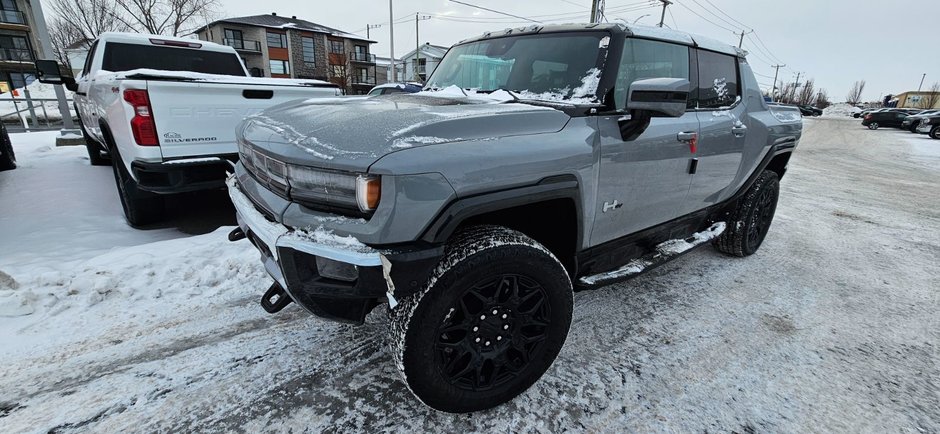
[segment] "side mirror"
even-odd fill
[[[628,110],[641,110],[660,114],[670,117],[680,117],[686,112],[688,97],[691,85],[689,80],[680,78],[651,78],[634,81],[630,86],[626,106]]]
[[[37,72],[37,78],[41,83],[63,85],[68,89],[73,92],[77,90],[77,84],[74,78],[70,76],[66,76],[62,75],[58,62],[54,60],[37,60],[35,64]]]

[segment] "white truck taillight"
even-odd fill
[[[130,122],[132,132],[137,144],[141,146],[159,146],[159,142],[154,121],[152,114],[149,96],[146,90],[134,89],[126,89],[123,94],[124,100],[130,104],[134,110],[134,115]]]

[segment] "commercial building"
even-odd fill
[[[6,92],[11,89],[24,87],[31,80],[35,73],[34,61],[38,58],[43,57],[41,47],[31,26],[34,21],[31,4],[26,0],[0,0],[0,92]]]

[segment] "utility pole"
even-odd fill
[[[604,0],[593,0],[592,4],[591,13],[591,23],[599,23],[604,16],[605,2]]]
[[[420,49],[419,26],[419,21],[424,20],[430,19],[431,17],[426,15],[421,17],[417,11],[415,14],[416,44],[414,70],[413,80],[424,83],[420,76],[418,70],[420,63]]]
[[[920,92],[922,88],[926,74],[927,73],[924,73],[920,82],[920,84],[918,88],[918,92]]]
[[[795,84],[794,82],[796,88],[799,88],[800,84],[799,80],[800,78],[801,72],[797,72],[796,77],[796,79]]]
[[[662,2],[663,6],[663,8],[660,23],[659,21],[658,27],[663,27],[664,25],[664,20],[666,12],[666,9],[668,5],[672,4],[672,1],[668,0],[658,0]]]
[[[775,73],[772,91],[771,92],[771,100],[775,102],[775,91],[777,88],[777,80],[779,72],[779,68],[787,66],[784,64],[777,64],[779,65],[774,65],[771,67],[775,68]]]
[[[389,0],[389,16],[390,44],[390,61],[392,69],[392,83],[397,82],[397,70],[395,57],[394,50],[394,29],[393,6],[393,0]]]
[[[369,39],[371,38],[370,34],[370,30],[373,29],[378,28],[382,26],[382,24],[377,24],[373,25],[371,24],[367,24],[367,39]]]
[[[30,3],[33,10],[33,14],[36,22],[33,25],[40,43],[44,56],[55,59],[53,48],[44,17],[41,4],[39,0],[31,0]],[[63,128],[60,135],[75,129],[67,99],[62,85],[54,85],[53,87],[58,102],[59,110],[63,120]]]
[[[738,48],[741,49],[743,45],[743,39],[746,34],[749,34],[753,32],[753,30],[748,31],[750,32],[744,32],[746,31],[742,30],[740,36]]]

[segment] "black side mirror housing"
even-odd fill
[[[77,91],[77,84],[74,77],[62,75],[58,62],[54,60],[37,60],[35,64],[37,72],[37,78],[42,83],[58,85],[63,85],[70,91]]]
[[[630,86],[627,99],[626,108],[632,112],[639,111],[649,112],[670,117],[679,117],[686,113],[688,97],[691,85],[689,80],[681,78],[651,78],[634,81]]]

